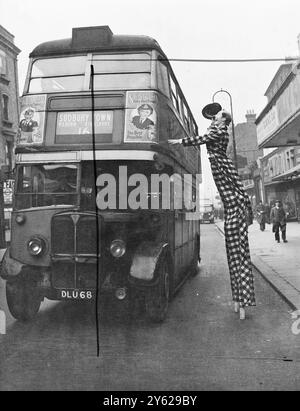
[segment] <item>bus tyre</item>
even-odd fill
[[[39,310],[42,299],[37,287],[37,286],[31,283],[27,283],[24,279],[19,279],[12,282],[6,282],[6,292],[7,304],[10,312],[15,319],[22,321],[30,321],[35,317]]]
[[[149,319],[154,322],[163,322],[166,317],[168,309],[170,296],[170,276],[167,259],[162,256],[158,263],[157,272],[159,279],[158,283],[155,287],[148,291],[145,297],[145,308],[146,314]]]

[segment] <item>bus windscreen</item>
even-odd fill
[[[17,182],[15,195],[16,201],[16,208],[19,209],[57,205],[76,205],[78,194],[78,166],[73,164],[36,164],[32,165],[17,165]]]

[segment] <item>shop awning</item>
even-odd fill
[[[285,180],[293,177],[298,178],[300,177],[300,164],[298,164],[284,173],[281,174],[273,178],[273,181]]]
[[[295,113],[288,118],[276,131],[259,145],[259,149],[266,148],[285,146],[293,146],[300,145],[300,108]]]

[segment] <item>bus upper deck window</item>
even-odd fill
[[[96,90],[105,90],[136,89],[145,89],[150,88],[150,75],[146,73],[124,73],[120,74],[96,74],[94,82]]]
[[[93,64],[95,73],[134,73],[151,72],[150,55],[145,53],[141,53],[137,54],[122,54],[100,55],[93,55]]]
[[[158,60],[157,69],[157,81],[159,90],[168,97],[170,97],[170,92],[169,77],[168,70],[167,66],[163,63],[159,61]]]
[[[69,75],[84,74],[85,70],[87,56],[74,56],[72,57],[65,57],[44,59],[40,59],[35,61],[32,67],[31,77],[54,77],[58,76]]]
[[[37,60],[33,63],[29,88],[29,93],[61,92],[68,91],[82,91],[84,86],[84,77],[87,58],[86,56],[75,56],[71,57],[66,57],[43,59]]]
[[[188,110],[185,104],[183,104],[184,116],[184,121],[186,126],[190,131],[189,115]]]
[[[32,93],[62,92],[67,91],[83,91],[84,83],[84,76],[83,75],[79,76],[62,77],[44,78],[35,78],[30,81],[29,92]]]

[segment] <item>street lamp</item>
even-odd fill
[[[219,93],[225,93],[229,96],[230,100],[230,106],[232,122],[232,132],[233,150],[234,164],[238,172],[237,152],[236,149],[235,133],[234,124],[233,114],[232,101],[232,99],[231,94],[227,91],[221,88],[221,89],[217,91],[213,94],[212,100],[214,103],[214,100],[215,96]]]

